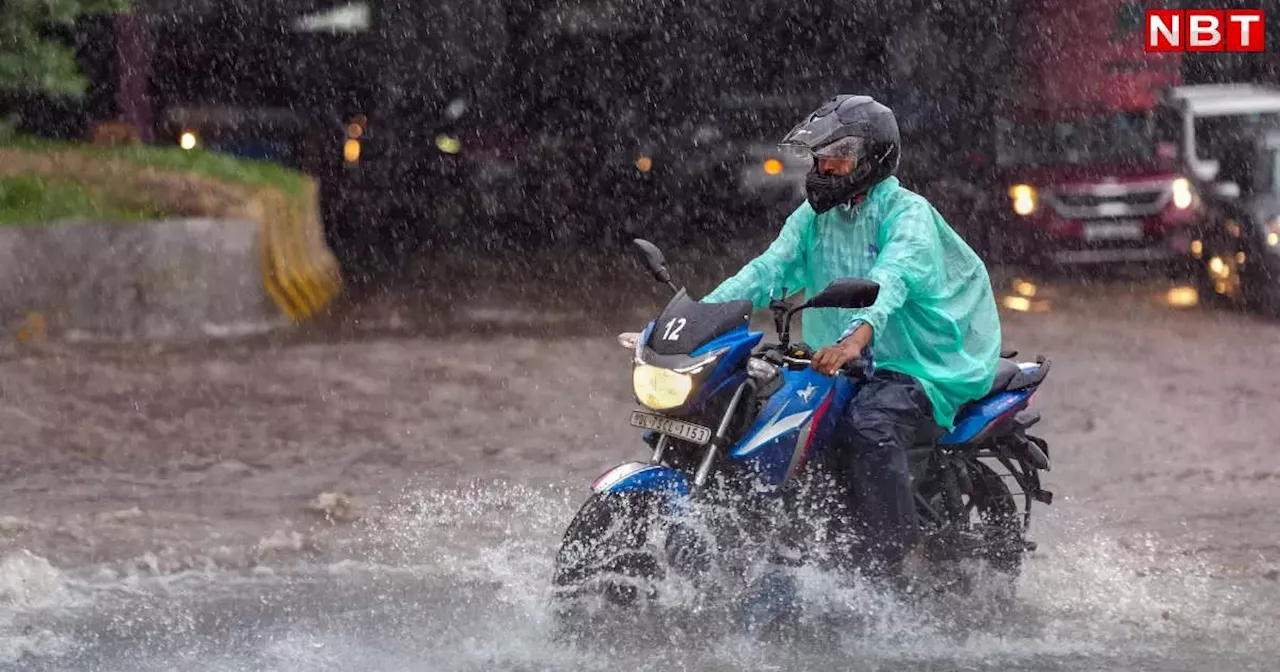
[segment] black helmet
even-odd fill
[[[780,147],[814,158],[814,164],[806,181],[807,198],[817,213],[822,213],[840,204],[849,202],[865,193],[876,184],[896,172],[900,157],[900,135],[897,122],[892,110],[868,96],[844,94],[830,99],[789,132],[780,143]],[[817,158],[851,158],[855,160],[854,170],[846,176],[824,176],[817,172]]]

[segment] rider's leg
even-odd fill
[[[842,470],[849,481],[854,529],[858,531],[862,540],[860,557],[854,559],[868,571],[895,573],[918,533],[906,454],[923,422],[932,422],[932,406],[919,381],[907,375],[881,369],[864,382],[843,413],[836,446]]]

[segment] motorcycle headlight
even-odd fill
[[[676,408],[684,404],[687,400],[693,387],[693,380],[692,376],[667,369],[643,364],[639,364],[633,370],[633,391],[640,403],[653,410],[662,410]]]

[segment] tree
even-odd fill
[[[117,13],[129,10],[132,0],[0,0],[0,94],[36,95],[79,98],[85,93],[88,83],[80,69],[73,49],[50,33],[55,29],[71,29],[82,16]],[[0,113],[0,134],[5,120]]]

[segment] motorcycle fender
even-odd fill
[[[681,472],[666,466],[639,462],[629,462],[617,466],[605,472],[592,485],[592,491],[599,494],[638,491],[660,492],[682,496],[689,495],[689,478]]]

